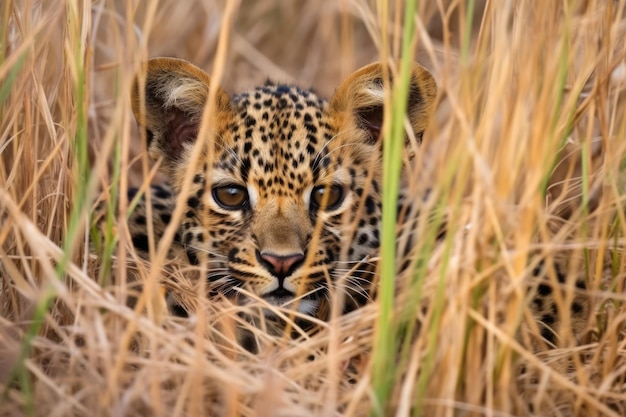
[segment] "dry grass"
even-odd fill
[[[423,219],[446,212],[448,234],[440,243],[432,244],[436,224],[407,222],[399,231],[400,242],[414,232],[419,243],[412,252],[416,270],[397,277],[396,334],[403,337],[388,373],[393,386],[383,404],[377,404],[371,369],[379,306],[375,303],[325,324],[321,332],[298,342],[261,333],[261,351],[253,356],[232,343],[231,332],[238,308],[194,295],[193,275],[159,258],[145,264],[127,251],[126,188],[151,182],[154,173],[144,154],[128,102],[131,80],[147,56],[178,56],[222,76],[221,85],[231,92],[242,91],[269,78],[313,86],[326,97],[354,68],[377,59],[387,34],[392,56],[398,56],[401,28],[394,3],[385,22],[379,2],[322,0],[317,2],[267,1],[66,1],[7,0],[0,5],[0,415],[265,416],[351,415],[497,416],[522,415],[571,416],[626,416],[626,368],[624,275],[626,123],[624,101],[626,78],[626,21],[624,1],[422,1],[419,8],[417,59],[433,72],[440,88],[439,109],[423,148],[406,175],[406,188],[415,195]],[[558,347],[550,349],[537,341],[538,327],[529,310],[529,271],[542,259],[562,261],[569,278],[556,300],[564,309]],[[89,252],[89,214],[98,199],[109,199],[119,192],[120,217],[115,231],[121,240],[108,273],[105,260]],[[570,308],[578,275],[586,278],[592,314],[585,326],[570,332]],[[187,321],[167,315],[158,283],[177,289],[199,312]],[[134,309],[125,305],[137,279],[145,282]],[[419,196],[431,187],[433,197],[422,204]],[[234,18],[229,23],[227,10],[233,6]]]

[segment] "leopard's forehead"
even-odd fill
[[[233,98],[233,120],[223,135],[225,146],[217,152],[218,158],[217,168],[228,172],[243,183],[255,185],[263,197],[270,195],[295,195],[303,193],[304,189],[319,181],[319,176],[325,174],[329,162],[327,156],[330,148],[327,146],[333,136],[333,126],[327,112],[328,103],[311,91],[288,85],[268,84]]]

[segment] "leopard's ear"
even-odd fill
[[[358,128],[365,133],[365,138],[369,143],[374,144],[379,141],[383,123],[384,86],[383,77],[383,65],[379,63],[373,63],[356,71],[345,80],[337,89],[331,101],[330,112],[343,114],[344,129]],[[407,114],[417,139],[420,140],[423,132],[426,128],[433,113],[437,91],[436,83],[431,73],[419,64],[414,64],[412,70],[407,110]]]
[[[171,58],[155,58],[148,61],[145,73],[145,84],[141,83],[140,76],[135,80],[132,90],[132,108],[136,119],[140,126],[146,129],[149,155],[154,159],[164,158],[166,166],[185,158],[184,151],[187,145],[196,141],[202,115],[209,91],[210,77],[201,69],[183,60]],[[230,110],[230,98],[224,91],[218,88],[216,96],[215,116],[218,120],[221,114]],[[140,91],[140,84],[145,86],[144,95]],[[143,99],[146,106],[140,105]]]

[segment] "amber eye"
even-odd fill
[[[226,185],[222,186],[213,187],[212,193],[214,200],[223,208],[229,210],[239,210],[246,206],[248,202],[248,195],[247,191],[244,187],[237,185]]]
[[[325,185],[315,187],[311,194],[311,204],[313,209],[317,209],[332,210],[337,208],[343,200],[344,194],[343,188],[340,185],[334,184],[329,186]]]

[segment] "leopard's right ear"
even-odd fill
[[[165,164],[169,166],[186,158],[185,150],[196,141],[201,119],[209,92],[210,78],[203,70],[183,60],[171,58],[155,58],[147,61],[144,84],[139,76],[135,81],[132,90],[132,108],[136,119],[140,126],[146,129],[149,155],[155,160],[163,157]],[[230,111],[230,98],[222,89],[218,88],[216,96],[214,120],[219,120],[223,113]],[[144,95],[140,92],[140,84],[145,86]]]
[[[381,131],[383,127],[384,103],[385,90],[383,81],[386,73],[390,75],[390,71],[384,71],[385,64],[378,62],[363,67],[352,74],[338,87],[330,103],[330,111],[334,114],[336,119],[343,122],[342,132],[350,132],[351,140],[371,145],[375,145],[381,143]],[[430,120],[435,108],[437,93],[437,87],[434,77],[427,69],[414,62],[412,66],[407,105],[407,116],[418,143]],[[410,159],[416,152],[406,139],[406,152]],[[390,78],[390,83],[394,81]]]

